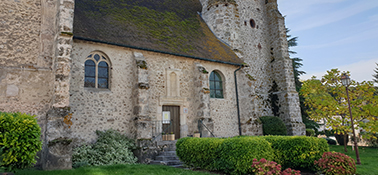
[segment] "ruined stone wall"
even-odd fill
[[[238,56],[244,60],[249,66],[238,73],[239,85],[239,98],[240,102],[242,130],[244,134],[258,135],[262,134],[261,127],[257,118],[263,116],[272,115],[279,116],[286,122],[288,127],[292,128],[290,120],[301,123],[299,106],[298,101],[298,95],[295,91],[291,64],[291,60],[288,58],[284,19],[277,9],[277,4],[276,0],[237,0],[233,1],[215,0],[200,0],[203,5],[202,16],[210,28],[215,34],[232,48]],[[291,134],[297,135],[296,133],[288,132]]]

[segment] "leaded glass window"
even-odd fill
[[[209,81],[210,83],[210,97],[213,98],[223,98],[223,87],[222,78],[220,74],[214,71],[212,72],[211,72]]]
[[[96,53],[91,53],[87,58],[85,62],[85,72],[84,87],[97,88],[105,89],[109,88],[109,64],[108,60],[105,55],[101,53],[95,52]]]

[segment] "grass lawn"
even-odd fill
[[[136,164],[134,165],[119,165],[107,166],[85,167],[81,167],[77,169],[67,170],[42,171],[40,170],[27,170],[17,171],[16,175],[211,175],[209,173],[187,170],[160,165],[154,165]]]
[[[359,147],[359,152],[361,163],[361,165],[357,165],[357,174],[360,175],[378,175],[378,148]],[[344,152],[344,146],[342,146],[330,145],[330,151],[333,151],[343,153],[355,159],[356,161],[356,156],[355,151],[353,151],[351,146],[348,146],[348,152]]]

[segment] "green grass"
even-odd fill
[[[378,148],[359,147],[359,152],[361,163],[361,165],[357,165],[357,174],[360,175],[378,175]],[[348,152],[344,152],[344,146],[342,146],[330,145],[330,151],[340,152],[349,156],[356,160],[356,155],[355,151],[353,151],[351,146],[348,146]]]
[[[209,173],[187,170],[160,165],[154,165],[137,164],[133,165],[121,165],[103,166],[81,167],[77,169],[67,170],[41,171],[43,170],[27,170],[17,171],[16,175],[169,175],[211,175]],[[2,172],[1,170],[0,168],[0,172]]]

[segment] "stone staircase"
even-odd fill
[[[161,141],[157,144],[164,147],[162,152],[157,156],[156,155],[155,160],[150,161],[150,164],[154,164],[165,165],[177,168],[182,168],[184,167],[182,162],[181,162],[176,154],[176,145],[175,147],[176,141]]]

